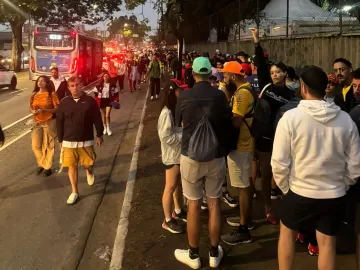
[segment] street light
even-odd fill
[[[125,22],[124,27],[127,27],[129,25],[126,23]]]
[[[354,6],[347,5],[345,6],[344,6],[342,10],[345,12],[346,12],[350,11],[353,7]]]

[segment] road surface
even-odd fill
[[[132,93],[126,91],[120,97],[122,108],[112,112],[112,124],[113,136],[105,138],[105,142],[103,146],[97,149],[96,173],[96,184],[92,187],[87,186],[84,169],[80,171],[79,187],[80,199],[78,203],[72,206],[66,205],[66,201],[71,191],[66,171],[61,174],[55,174],[47,178],[35,175],[36,165],[35,159],[31,150],[31,136],[24,131],[29,130],[29,121],[19,122],[6,131],[12,143],[4,148],[0,148],[0,221],[0,269],[12,270],[55,269],[106,269],[107,265],[93,254],[103,243],[112,248],[115,235],[131,159],[137,129],[145,98],[145,85],[143,90]],[[0,122],[4,128],[29,114],[29,100],[34,83],[19,76],[18,91],[0,90]],[[57,169],[59,164],[59,150],[57,146],[53,168]],[[96,228],[95,232],[90,228]]]

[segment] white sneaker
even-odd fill
[[[156,95],[156,99],[160,98],[158,97],[160,96]]]
[[[104,124],[104,128],[103,135],[106,135],[107,133],[107,128]]]
[[[149,99],[154,100],[154,96],[150,96],[152,97]]]
[[[95,179],[95,175],[94,174],[88,175],[87,173],[87,182],[89,186],[90,186],[94,185]]]
[[[195,259],[191,259],[189,254],[190,250],[186,250],[176,249],[174,253],[175,256],[178,261],[188,266],[193,269],[199,269],[201,268],[201,264],[200,259],[199,257]],[[220,256],[220,251],[219,254]]]
[[[71,193],[69,197],[68,196],[67,204],[70,205],[74,204],[77,200],[79,196],[77,193]]]
[[[108,125],[106,129],[107,129],[107,135],[110,136],[112,135],[112,131],[110,130],[110,126]]]
[[[218,257],[211,257],[210,252],[209,255],[209,263],[210,267],[215,268],[217,268],[221,262],[222,259],[224,254],[222,247],[219,244],[218,249]]]

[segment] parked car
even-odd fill
[[[10,90],[15,90],[17,85],[17,80],[16,73],[12,71],[11,71],[7,68],[4,65],[0,64],[0,88],[5,87],[9,87]]]

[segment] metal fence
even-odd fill
[[[196,25],[196,33],[198,33],[198,41],[204,41],[213,42],[222,41],[245,40],[253,38],[248,28],[255,27],[259,27],[260,36],[269,38],[310,36],[318,36],[339,34],[360,33],[360,2],[352,0],[339,0],[338,4],[333,6],[329,5],[329,1],[319,0],[272,0],[265,6],[261,0],[247,1],[237,0],[208,17],[200,20]]]
[[[333,61],[337,58],[342,57],[349,59],[352,63],[354,67],[360,67],[360,55],[357,48],[360,48],[360,35],[353,34],[349,35],[341,35],[343,36],[312,37],[276,38],[262,39],[261,42],[262,47],[268,52],[271,60],[282,61],[286,64],[298,68],[302,68],[308,65],[316,65],[321,67],[328,72],[332,72]],[[244,51],[250,55],[254,54],[255,49],[252,41],[235,40],[237,41],[226,42],[189,44],[186,45],[186,51],[191,51],[195,50],[201,52],[209,52],[210,54],[214,53],[217,49],[224,53],[235,53],[240,51]]]

